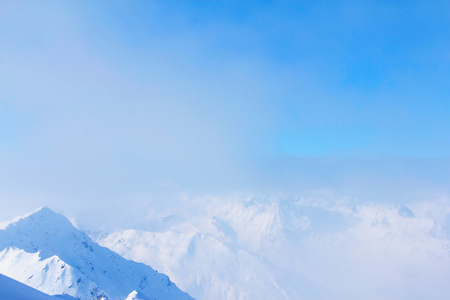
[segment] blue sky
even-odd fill
[[[446,176],[450,149],[450,106],[450,6],[447,1],[156,1],[35,2],[2,1],[0,5],[0,161],[2,165],[0,193],[4,202],[14,199],[22,207],[31,207],[45,200],[63,206],[77,198],[80,208],[94,198],[100,205],[109,199],[126,199],[160,189],[203,193],[215,191],[271,191],[320,188],[342,190],[351,195],[366,195],[375,190],[398,191],[399,196],[413,185],[430,190],[447,190]]]

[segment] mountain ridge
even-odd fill
[[[5,226],[0,232],[0,249],[3,249],[0,273],[6,271],[11,273],[13,278],[28,284],[48,293],[52,293],[52,286],[56,285],[62,290],[73,296],[88,299],[104,298],[109,299],[125,299],[131,292],[135,290],[149,298],[162,299],[192,299],[189,295],[183,292],[165,275],[159,273],[147,265],[127,260],[116,253],[95,243],[84,233],[75,228],[68,219],[44,206],[27,215],[16,220]],[[13,257],[15,262],[28,259],[32,265],[43,265],[44,275],[37,281],[22,274],[12,271]],[[82,283],[89,288],[82,291],[70,288],[77,285]],[[65,265],[70,266],[64,274],[69,278],[62,279],[60,270]],[[19,254],[17,248],[25,252]],[[9,255],[4,253],[6,248]]]

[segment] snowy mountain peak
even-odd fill
[[[46,205],[35,210],[31,213],[22,219],[30,218],[33,219],[39,219],[49,221],[68,223],[70,223],[70,222],[66,217],[61,214],[55,212],[48,207]]]
[[[134,289],[145,297],[159,299],[193,299],[181,291],[171,282],[167,276],[157,272],[149,266],[131,261],[125,259],[116,253],[95,243],[84,233],[75,228],[68,219],[46,207],[42,207],[34,212],[11,223],[7,227],[0,231],[0,251],[4,249],[0,256],[0,272],[49,294],[64,292],[73,296],[83,299],[125,299]]]
[[[2,230],[0,232],[0,248],[3,249],[7,247],[16,247],[30,253],[40,251],[44,258],[48,258],[54,254],[55,250],[60,249],[64,251],[65,245],[72,245],[79,249],[78,241],[82,245],[89,243],[89,239],[86,235],[75,228],[68,219],[46,207],[42,207],[27,215],[12,222]]]
[[[57,213],[48,207],[46,206],[42,206],[31,213],[29,216],[33,216],[45,218],[51,218],[55,219],[68,221],[66,217],[61,214]]]
[[[56,213],[48,207],[47,206],[43,206],[41,207],[40,207],[36,209],[32,212],[32,214],[40,212],[47,213],[49,214]]]
[[[67,218],[60,214],[55,212],[49,208],[44,206],[30,213],[16,219],[15,219],[7,224],[2,228],[8,230],[8,227],[15,228],[20,227],[22,230],[27,228],[31,230],[32,228],[37,227],[41,229],[45,228],[47,232],[57,229],[63,228],[67,229],[72,227],[75,229],[71,223]]]

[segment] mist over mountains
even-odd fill
[[[301,198],[296,199],[279,197],[263,198],[249,197],[225,204],[219,200],[203,201],[203,207],[195,206],[191,215],[174,213],[149,215],[148,220],[153,224],[154,230],[127,230],[110,233],[92,234],[94,240],[129,259],[146,263],[169,275],[180,287],[194,297],[200,299],[421,299],[425,298],[444,299],[449,291],[446,281],[450,275],[449,260],[450,256],[450,207],[444,202],[425,202],[406,205],[388,204],[360,204],[350,201],[336,201]],[[160,227],[154,225],[159,219]]]
[[[65,217],[45,207],[11,223],[5,223],[0,232],[0,273],[26,284],[50,295],[66,294],[83,299],[120,299],[141,297],[153,299],[192,299],[180,289],[197,299],[422,299],[426,297],[443,300],[449,291],[447,280],[450,275],[448,264],[450,257],[450,208],[443,203],[431,202],[417,203],[413,206],[399,205],[359,205],[351,202],[315,201],[306,198],[290,199],[280,197],[262,198],[248,197],[226,203],[211,199],[190,215],[180,215],[175,208],[171,213],[148,214],[149,230],[130,229],[111,233],[93,230],[84,233],[75,228]]]
[[[0,1],[0,221],[18,218],[0,223],[0,299],[29,300],[56,298],[90,300],[154,300],[158,299],[241,300],[291,299],[356,300],[448,300],[450,293],[450,100],[450,0],[370,1],[345,0],[329,1],[193,1],[89,1]]]

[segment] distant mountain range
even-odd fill
[[[450,208],[443,202],[416,203],[411,206],[390,204],[356,204],[349,201],[313,200],[305,198],[292,199],[279,197],[267,198],[252,197],[228,202],[219,200],[195,206],[188,214],[185,209],[173,214],[148,216],[149,222],[161,224],[153,230],[128,230],[110,233],[91,233],[92,238],[100,244],[113,250],[127,258],[148,264],[170,276],[178,286],[197,299],[423,299],[446,299],[450,292],[450,287],[443,278],[450,281]]]
[[[159,211],[140,222],[150,224],[147,230],[127,230],[110,233],[95,231],[82,232],[76,228],[63,216],[45,207],[0,227],[0,273],[9,277],[0,277],[0,299],[29,300],[25,297],[8,298],[4,295],[27,293],[36,293],[31,287],[49,295],[37,293],[35,299],[61,297],[86,300],[100,299],[121,300],[144,299],[216,299],[409,299],[447,299],[450,292],[450,208],[445,202],[425,202],[408,205],[370,204],[357,204],[345,201],[274,198],[246,198],[230,201],[214,200],[196,204],[195,209],[176,208],[172,213]],[[2,285],[18,287],[16,291],[1,289]],[[165,274],[158,273],[151,266]]]

